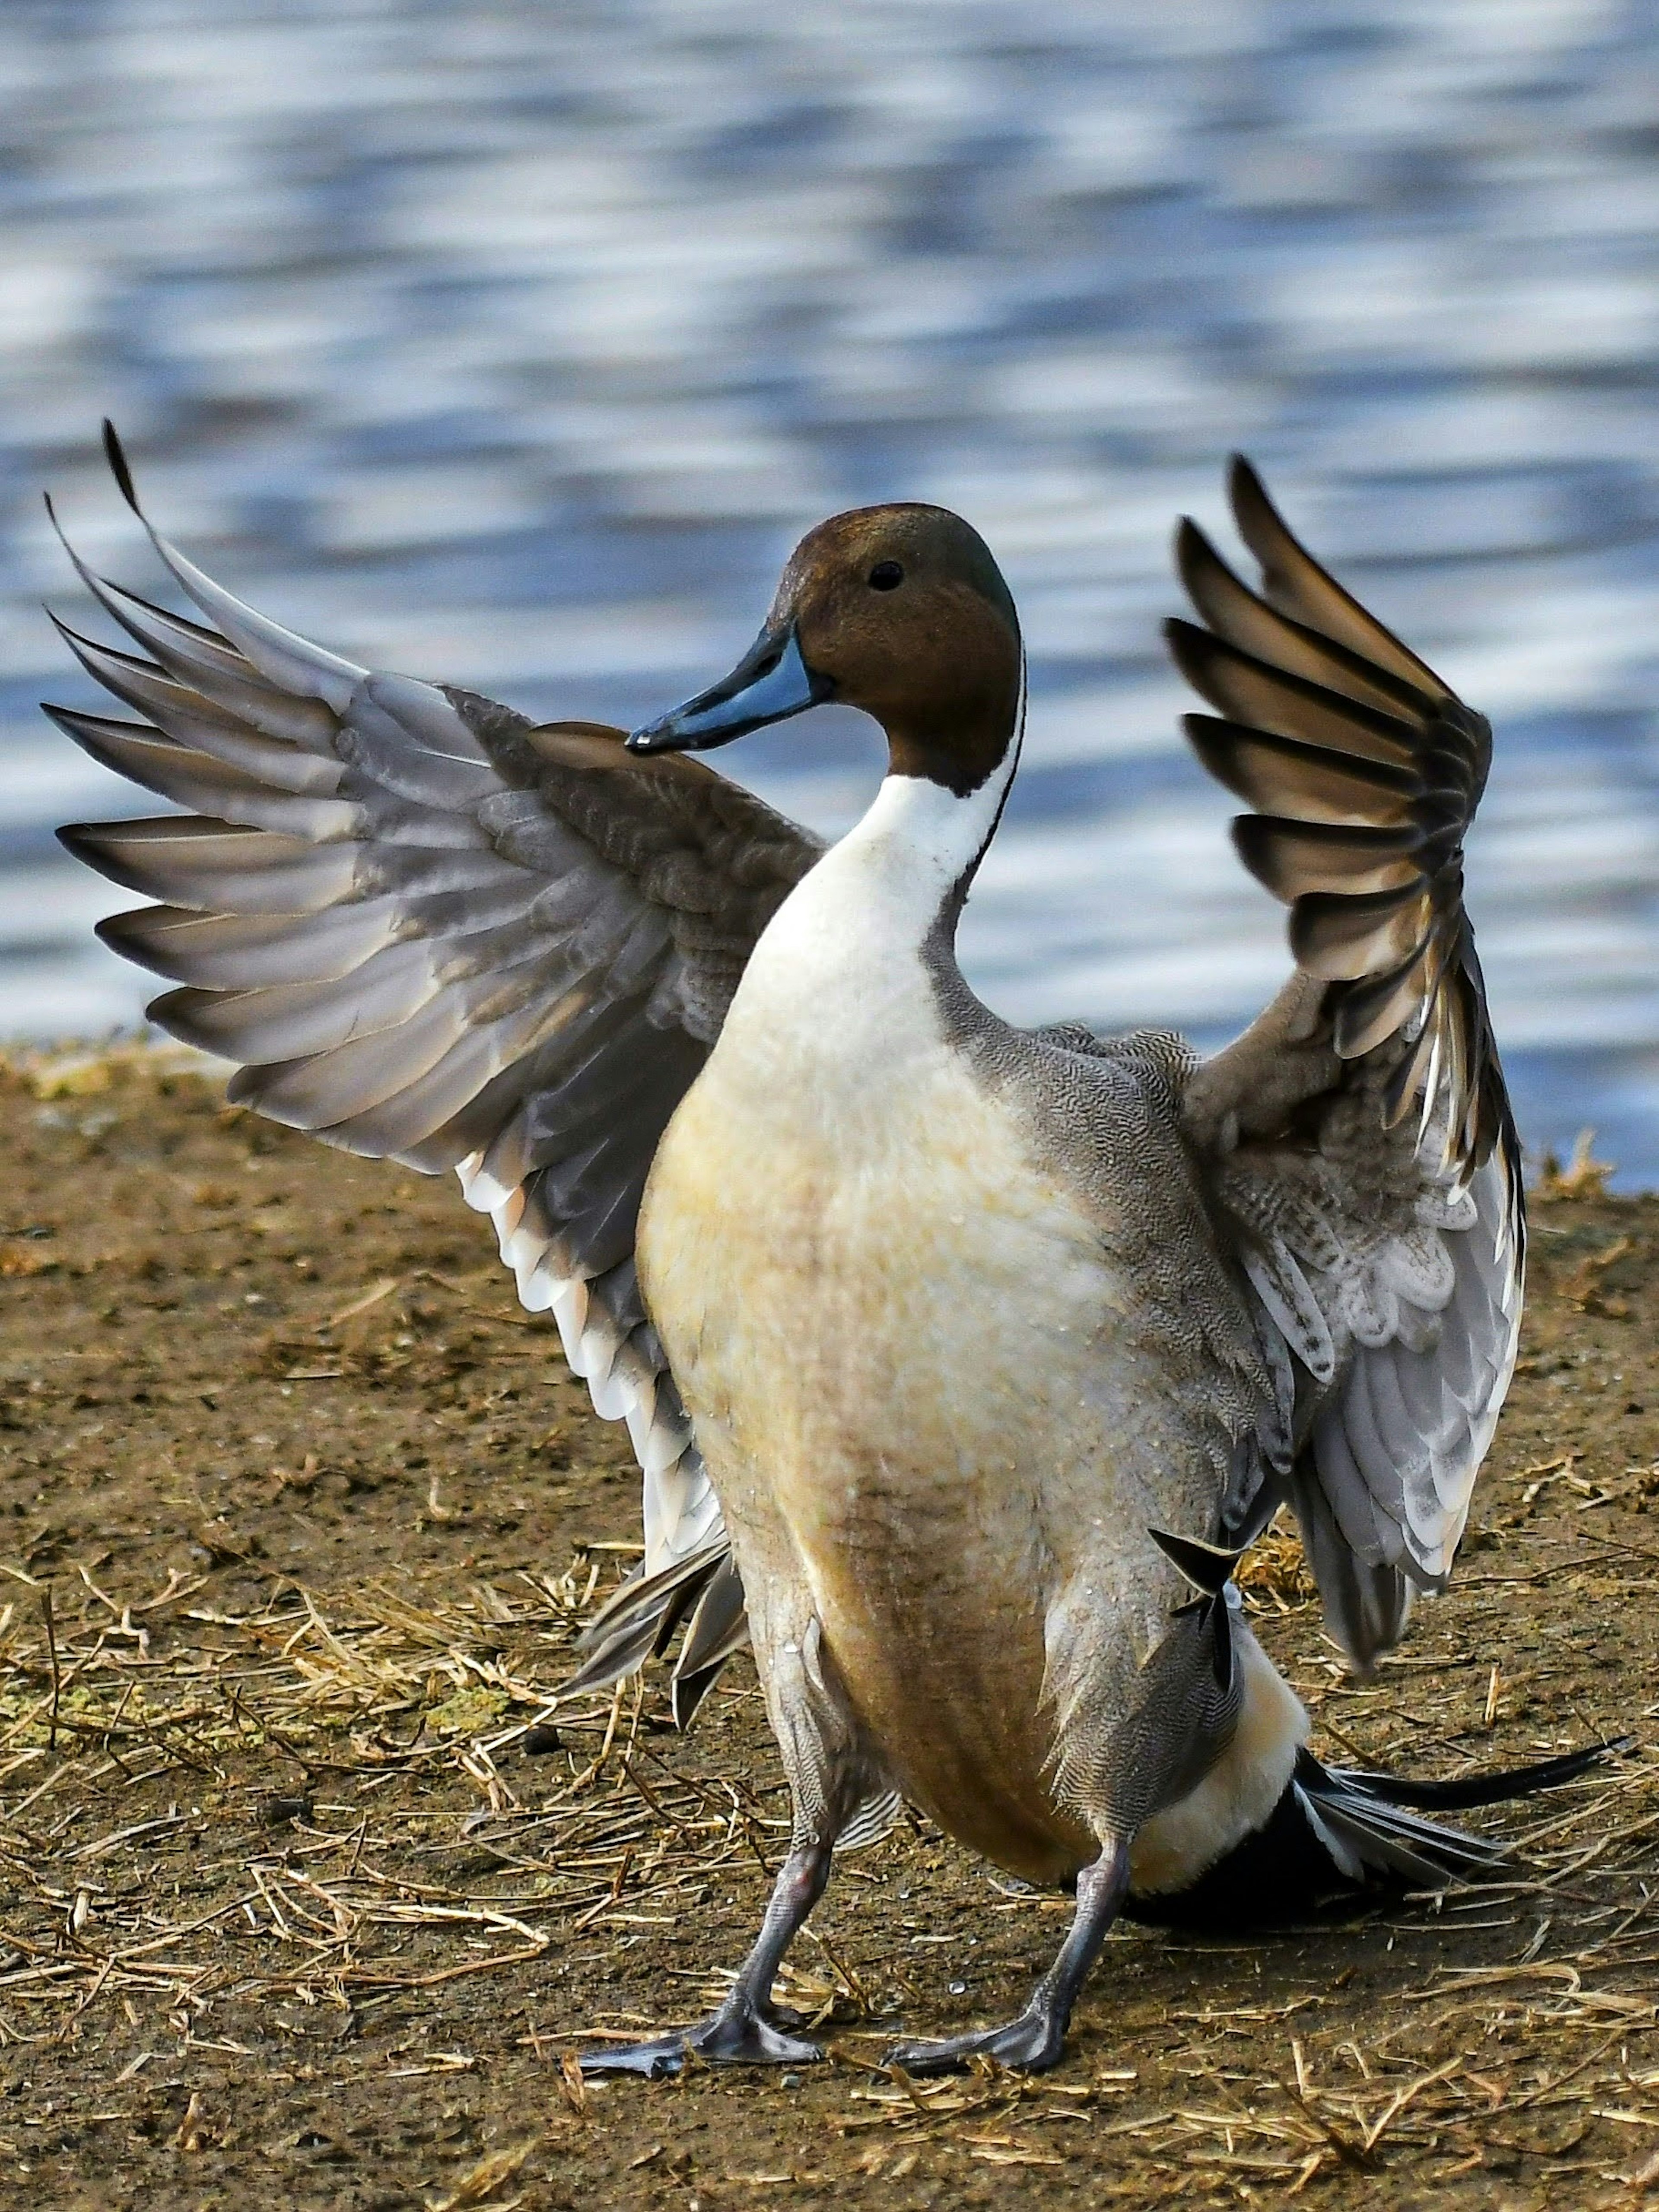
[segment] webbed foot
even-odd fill
[[[885,2053],[883,2062],[918,2077],[963,2069],[974,2056],[987,2056],[1012,2069],[1030,2072],[1045,2071],[1058,2063],[1064,2050],[1065,2021],[1046,2009],[1030,2008],[1020,2016],[1000,2027],[945,2039],[924,2040],[895,2045]]]
[[[823,2055],[820,2045],[790,2031],[806,2024],[800,2015],[774,2004],[769,1995],[785,1950],[823,1889],[830,1866],[830,1844],[816,1840],[795,1844],[775,1880],[761,1932],[726,1999],[709,2019],[691,2027],[635,2044],[579,2051],[578,2063],[585,2076],[625,2073],[658,2080],[680,2074],[691,2054],[712,2065],[781,2066],[817,2063]]]
[[[1128,1879],[1128,1845],[1121,1838],[1103,1843],[1100,1857],[1078,1871],[1076,1908],[1073,1924],[1052,1966],[1037,1984],[1023,2014],[1002,2027],[951,2038],[898,2045],[887,2051],[885,2063],[918,2076],[949,2072],[981,2055],[1021,2071],[1039,2072],[1054,2067],[1063,2054],[1066,2027],[1078,1991],[1115,1917]]]
[[[821,2045],[790,2033],[780,2017],[765,2017],[746,2006],[725,2008],[702,2024],[634,2045],[585,2049],[577,2055],[584,2075],[626,2073],[659,2081],[682,2071],[690,2053],[713,2065],[785,2065],[813,2063],[823,2057]]]

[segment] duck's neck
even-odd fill
[[[988,731],[985,755],[995,762],[976,787],[965,792],[913,767],[923,752],[897,731],[890,731],[890,769],[866,815],[800,884],[788,905],[802,902],[802,916],[828,922],[832,914],[851,933],[845,944],[880,942],[893,951],[919,952],[926,945],[951,958],[957,920],[973,877],[994,834],[1018,766],[1023,738],[1026,685],[1022,658],[1009,721],[1003,725],[1000,752]]]
[[[725,1041],[763,1028],[780,1040],[786,1031],[829,1057],[887,1053],[938,1031],[933,1004],[939,968],[954,968],[953,933],[963,896],[995,829],[1018,762],[1017,739],[985,783],[963,798],[926,778],[890,773],[860,823],[820,860],[786,901],[755,949],[727,1020]]]
[[[942,915],[951,924],[995,830],[1017,765],[1018,745],[1015,738],[1000,764],[977,789],[963,797],[925,777],[890,772],[864,817],[814,872],[856,889],[883,917],[884,928],[896,936],[918,945],[934,933]]]

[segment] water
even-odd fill
[[[477,686],[537,713],[639,721],[724,670],[756,630],[781,557],[803,526],[843,505],[914,496],[961,508],[990,538],[1022,603],[1034,694],[1026,765],[964,927],[965,963],[984,995],[1015,1018],[1175,1021],[1213,1041],[1254,1013],[1285,973],[1281,913],[1239,871],[1223,835],[1229,806],[1183,752],[1156,621],[1177,607],[1166,548],[1177,512],[1218,523],[1224,454],[1246,447],[1313,544],[1498,726],[1498,758],[1470,857],[1471,897],[1525,1135],[1537,1146],[1594,1122],[1628,1183],[1659,1182],[1659,10],[1578,0],[1163,0],[1160,5],[896,0],[760,10],[745,0],[522,1],[9,0],[0,18],[0,1031],[84,1036],[138,1016],[144,980],[96,947],[91,922],[129,902],[60,856],[57,822],[134,811],[131,797],[41,721],[34,701],[93,702],[38,605],[76,604],[38,502],[49,483],[86,550],[146,590],[155,574],[95,456],[99,416],[120,422],[163,526],[256,605],[355,657]],[[860,811],[880,757],[869,726],[826,709],[722,756],[776,802],[834,831]]]

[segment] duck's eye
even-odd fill
[[[884,560],[877,563],[869,573],[867,582],[872,588],[884,592],[896,588],[903,580],[904,570],[896,561]]]

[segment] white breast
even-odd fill
[[[665,1138],[646,1197],[639,1248],[644,1287],[720,1495],[745,1580],[800,1580],[860,1709],[910,1794],[1008,1864],[1024,1863],[1031,1847],[1009,1839],[1045,1796],[1044,1608],[1069,1542],[1112,1514],[1115,1364],[1100,1354],[1122,1303],[1094,1224],[1038,1152],[1014,1103],[988,1090],[945,1030],[923,945],[944,899],[985,834],[994,805],[961,801],[913,780],[893,780],[866,823],[796,890],[757,950],[715,1050]]]

